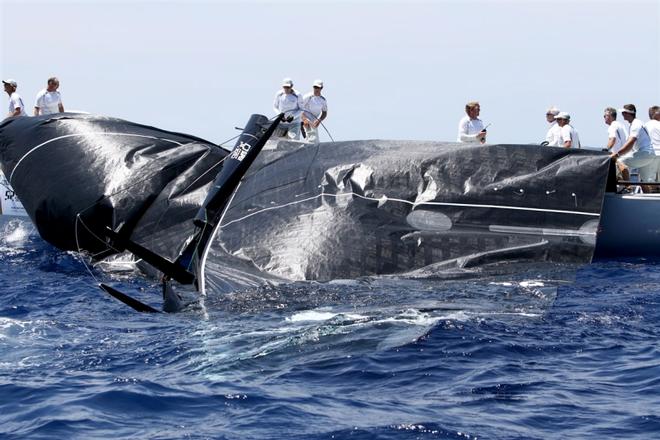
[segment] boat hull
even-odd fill
[[[595,253],[595,258],[638,257],[660,257],[660,194],[618,194],[606,193],[603,202],[600,225]]]

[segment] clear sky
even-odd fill
[[[272,100],[284,77],[293,77],[296,90],[308,92],[314,79],[323,78],[330,112],[326,124],[335,140],[390,139],[456,140],[457,125],[467,100],[481,101],[483,122],[490,123],[489,143],[539,143],[546,133],[545,110],[553,104],[570,113],[584,145],[600,147],[607,141],[602,108],[634,103],[645,121],[649,105],[660,105],[660,0],[582,1],[338,1],[296,2],[274,1],[58,1],[0,0],[0,77],[18,80],[19,91],[31,111],[35,96],[52,74],[59,77],[65,107],[129,120],[196,135],[218,143],[234,136],[252,112],[273,116]],[[8,101],[5,93],[2,103],[4,112]]]

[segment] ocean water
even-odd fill
[[[305,283],[207,298],[202,305],[174,315],[137,313],[103,293],[96,285],[99,278],[158,307],[159,287],[138,275],[112,276],[93,269],[92,274],[75,254],[59,251],[41,240],[28,221],[4,219],[0,225],[0,439],[20,439],[469,439],[660,438],[660,260],[600,261],[579,269],[575,282],[556,286],[534,273],[505,280],[446,282],[396,280],[342,281],[326,284]]]

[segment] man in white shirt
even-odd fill
[[[304,95],[302,102],[302,118],[303,126],[306,136],[306,140],[313,143],[319,143],[318,127],[327,116],[327,101],[321,94],[323,87],[323,80],[315,80],[313,84],[313,91]]]
[[[478,117],[480,113],[480,104],[475,101],[466,103],[465,109],[466,115],[459,121],[457,142],[472,143],[479,143],[484,144],[486,141],[486,131],[482,122]]]
[[[559,146],[559,135],[560,129],[555,118],[560,112],[560,110],[554,106],[547,110],[546,115],[546,119],[550,126],[547,132],[544,145],[549,146]]]
[[[555,116],[555,120],[556,120],[560,128],[559,137],[559,146],[566,148],[581,148],[578,132],[570,123],[571,116],[565,112],[560,112]]]
[[[621,122],[617,121],[617,110],[611,107],[607,107],[604,111],[604,120],[608,127],[607,131],[608,133],[608,141],[606,147],[609,150],[613,152],[618,152],[621,148],[628,137],[628,133],[625,126]]]
[[[9,101],[8,112],[7,117],[20,116],[27,116],[23,102],[21,96],[16,92],[17,88],[17,82],[12,79],[2,80],[5,92],[9,95]]]
[[[654,180],[655,164],[655,153],[653,149],[649,135],[641,121],[636,118],[636,107],[632,104],[626,104],[623,108],[619,110],[625,120],[630,123],[630,132],[627,140],[619,151],[611,154],[612,158],[617,159],[617,164],[624,180],[630,180],[629,168],[638,168],[641,182],[650,182]],[[643,184],[641,189],[645,192],[650,192],[651,188]],[[631,192],[630,187],[626,187],[622,192]]]
[[[34,110],[34,116],[54,114],[60,112],[64,112],[64,109],[59,90],[58,92],[59,85],[59,81],[57,77],[52,77],[47,80],[47,88],[40,91],[37,95]]]
[[[273,105],[274,110],[276,114],[284,113],[284,118],[280,126],[285,129],[286,135],[289,139],[295,140],[299,140],[300,136],[300,127],[301,125],[300,116],[302,109],[302,98],[293,87],[293,81],[289,78],[284,78],[282,85],[282,89],[276,93],[275,99]]]
[[[656,106],[649,107],[649,116],[650,120],[644,125],[648,133],[656,156],[655,161],[655,173],[654,182],[660,182],[660,106]],[[660,192],[660,187],[655,187],[655,192]]]

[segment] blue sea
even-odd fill
[[[599,261],[579,269],[574,282],[555,285],[531,273],[507,280],[417,281],[395,279],[339,281],[325,284],[304,283],[206,298],[202,305],[177,314],[139,314],[102,292],[96,283],[103,280],[153,305],[160,306],[159,286],[136,274],[110,275],[97,269],[88,270],[84,261],[73,253],[59,251],[41,240],[27,219],[0,221],[0,437],[4,439],[592,439],[660,439],[660,260]]]

